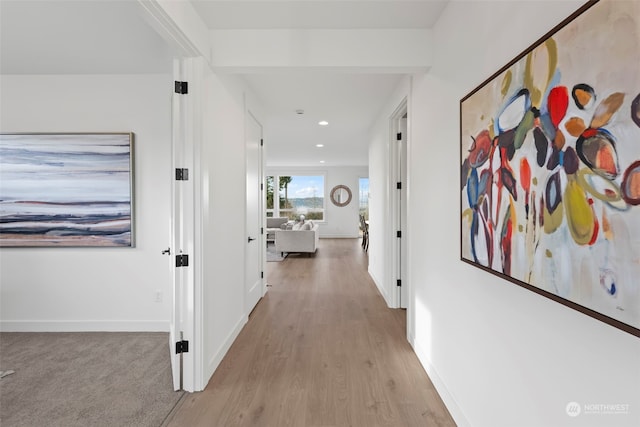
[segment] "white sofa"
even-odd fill
[[[266,217],[266,242],[273,242],[275,239],[275,231],[281,229],[281,227],[290,220],[286,217]]]
[[[276,252],[285,253],[315,253],[317,249],[319,240],[319,225],[310,221],[306,221],[303,223],[297,223],[292,226],[292,229],[281,229],[275,230],[275,244]]]

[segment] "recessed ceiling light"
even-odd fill
[[[299,109],[295,110],[296,114],[301,115],[305,114],[304,113],[304,110],[302,109]]]
[[[320,148],[324,147],[324,144],[316,144],[316,147]]]
[[[317,123],[322,126],[327,126],[329,124],[328,121],[323,120]]]
[[[320,163],[325,163],[325,161],[324,160],[320,160]]]

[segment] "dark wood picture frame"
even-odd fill
[[[640,32],[640,5],[636,2],[594,0],[587,3],[460,100],[460,155],[461,187],[460,210],[460,260],[640,338],[640,75],[637,68],[640,61],[640,44],[629,35],[629,29]]]

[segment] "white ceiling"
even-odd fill
[[[111,74],[171,72],[171,53],[166,43],[144,20],[138,2],[133,0],[70,0],[26,1],[0,0],[0,71],[4,74]],[[396,74],[376,74],[362,70],[357,74],[285,69],[273,74],[241,74],[266,109],[264,121],[268,166],[321,166],[345,165],[366,165],[368,161],[367,131],[403,75]],[[193,6],[210,29],[402,29],[431,28],[440,15],[448,0],[402,1],[398,0],[350,1],[326,0],[299,0],[295,1],[245,0],[222,1],[192,0]],[[329,126],[319,127],[318,120],[329,120]],[[296,109],[304,109],[305,115],[296,115]],[[318,142],[326,146],[321,149],[314,147]]]
[[[192,4],[210,29],[275,29],[280,28],[303,29],[348,29],[431,28],[444,8],[448,0],[415,0],[411,1],[397,0],[350,0],[346,1],[334,0],[299,0],[295,1],[247,0],[218,1],[214,0],[191,0]]]
[[[140,6],[135,1],[91,0],[45,0],[0,0],[0,73],[5,74],[107,74],[170,73],[172,69],[172,59],[167,43],[142,18]]]
[[[368,131],[383,106],[403,76],[392,74],[327,74],[292,72],[280,74],[244,75],[249,85],[267,107],[269,121],[265,131],[268,166],[347,166],[368,164]],[[329,125],[321,126],[317,123],[322,120],[328,121]],[[303,115],[296,114],[297,109],[305,110]],[[324,144],[323,148],[317,148],[315,144]]]

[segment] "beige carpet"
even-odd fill
[[[62,426],[67,427],[86,426],[161,426],[184,393],[173,391],[170,368],[168,333],[102,333],[0,333],[0,371],[15,370],[13,374],[0,378],[0,423],[1,427],[28,426]]]

